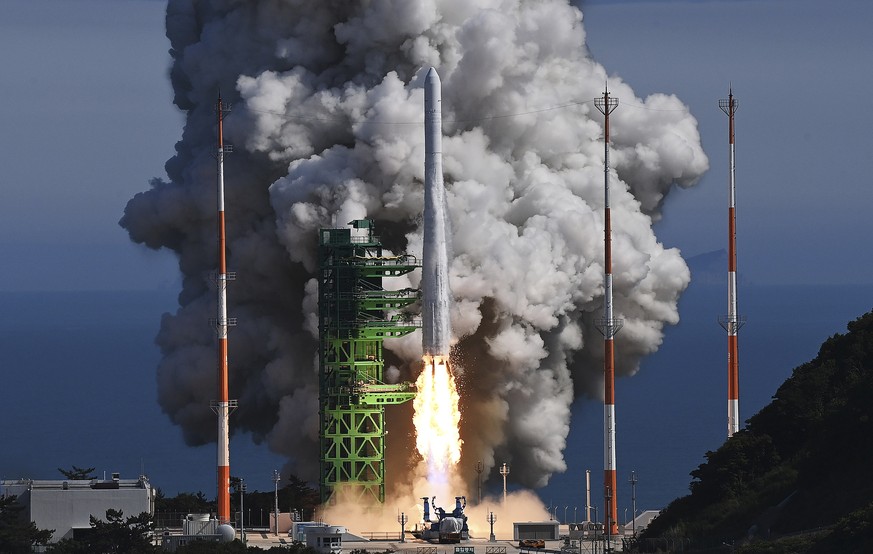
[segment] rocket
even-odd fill
[[[437,72],[432,66],[426,75],[424,104],[425,112],[425,195],[423,221],[422,298],[423,351],[425,356],[448,358],[451,333],[449,309],[448,256],[446,201],[442,168],[441,82]]]

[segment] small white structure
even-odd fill
[[[198,536],[203,535],[218,535],[219,521],[210,514],[188,514],[183,521],[182,529],[184,535]]]
[[[345,527],[341,526],[325,526],[310,527],[305,533],[307,546],[314,549],[321,554],[342,554],[342,537],[347,531]]]
[[[632,522],[628,522],[624,527],[624,535],[631,535],[635,529],[637,535],[648,526],[654,518],[660,514],[660,510],[646,510],[639,514]]]
[[[230,525],[220,525],[218,520],[210,514],[188,514],[182,522],[182,535],[174,535],[166,532],[162,537],[162,547],[165,551],[174,552],[180,547],[195,541],[218,542],[231,542],[235,538],[236,532]]]
[[[307,542],[307,536],[310,530],[319,528],[326,527],[326,523],[319,521],[291,521],[291,528],[288,533],[289,537],[294,541],[305,543]]]
[[[145,513],[154,514],[154,490],[145,476],[141,476],[137,479],[120,479],[119,473],[113,473],[111,479],[73,480],[39,480],[25,479],[0,481],[0,496],[17,496],[17,501],[25,507],[25,516],[40,529],[55,529],[50,542],[54,543],[66,538],[73,538],[78,530],[91,529],[90,516],[104,520],[108,509],[121,510],[125,518]]]
[[[513,540],[516,541],[528,539],[559,540],[559,521],[549,520],[551,521],[531,522],[513,522]]]

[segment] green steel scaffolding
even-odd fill
[[[387,384],[383,382],[383,338],[403,336],[414,331],[421,324],[402,313],[393,313],[418,300],[418,289],[383,290],[382,278],[404,275],[420,266],[414,256],[406,255],[386,255],[378,238],[374,236],[371,220],[354,220],[350,228],[320,230],[319,247],[320,413],[320,494],[322,503],[336,502],[338,494],[364,505],[385,502],[385,405],[407,402],[416,396],[411,383]]]

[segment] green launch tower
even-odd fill
[[[385,255],[379,239],[375,237],[371,220],[354,220],[349,228],[320,230],[319,247],[320,425],[320,494],[322,503],[336,502],[338,495],[364,505],[385,502],[385,405],[405,403],[415,397],[414,387],[410,383],[388,384],[383,383],[383,338],[403,336],[414,331],[421,324],[400,313],[388,314],[417,301],[418,289],[383,290],[382,278],[404,275],[421,266],[411,255]]]

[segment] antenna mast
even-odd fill
[[[506,463],[503,463],[499,471],[500,474],[503,478],[503,504],[506,505],[507,489],[507,477],[510,473],[510,469]]]
[[[729,118],[729,196],[728,219],[728,311],[727,315],[721,317],[719,323],[728,333],[728,426],[727,433],[728,439],[739,430],[739,407],[738,346],[738,332],[745,322],[745,318],[737,315],[736,250],[735,167],[734,115],[738,106],[738,101],[734,99],[731,87],[728,99],[719,99],[719,107]]]
[[[215,326],[218,336],[218,400],[211,404],[218,417],[217,460],[217,487],[218,519],[221,524],[229,524],[231,520],[230,513],[230,475],[229,452],[229,415],[231,410],[237,406],[237,400],[229,400],[228,357],[227,339],[229,326],[235,325],[236,319],[227,317],[227,304],[226,293],[227,281],[233,279],[235,275],[227,273],[226,254],[224,192],[224,154],[231,151],[231,147],[223,144],[223,124],[224,114],[229,111],[229,106],[223,103],[219,94],[216,106],[218,130],[217,168],[218,228],[218,249],[219,271],[217,279],[218,298],[217,315]]]
[[[616,491],[615,414],[614,373],[614,337],[622,325],[622,320],[614,318],[612,284],[611,221],[609,195],[609,115],[618,107],[618,99],[610,97],[606,89],[603,96],[595,99],[595,106],[604,116],[604,142],[605,146],[604,161],[604,191],[605,196],[604,235],[604,317],[597,322],[598,329],[604,336],[604,475],[605,524],[607,535],[618,534],[616,503],[609,501]]]

